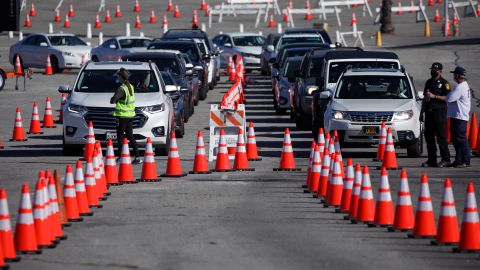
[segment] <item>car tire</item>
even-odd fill
[[[420,134],[422,135],[418,138],[416,142],[412,144],[407,146],[407,156],[410,158],[420,158],[423,152],[423,139],[422,141],[423,134]]]
[[[208,89],[207,91],[208,86],[206,85],[204,86],[200,89],[200,93],[199,98],[201,100],[205,100],[207,96],[207,93]]]
[[[64,70],[60,68],[59,65],[58,59],[54,56],[52,56],[51,59],[51,63],[52,69],[55,74],[58,73],[64,72],[62,71]]]
[[[177,138],[183,138],[185,133],[185,123],[183,120],[178,130],[175,130],[175,134]]]
[[[81,145],[75,145],[65,144],[64,140],[62,146],[62,151],[64,156],[78,156],[82,154],[83,146]]]
[[[167,156],[168,154],[170,143],[170,132],[165,136],[167,137],[165,145],[160,145],[162,146],[155,147],[155,154],[159,156]]]
[[[214,88],[214,82],[212,81],[213,82],[208,84],[209,90],[213,90]]]
[[[4,88],[6,81],[7,77],[6,79],[6,74],[2,71],[0,71],[0,91]]]

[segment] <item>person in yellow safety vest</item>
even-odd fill
[[[136,114],[135,111],[135,92],[134,87],[129,81],[130,73],[125,68],[121,68],[115,73],[115,77],[116,82],[121,84],[110,101],[111,104],[115,104],[115,109],[113,113],[117,120],[117,143],[119,156],[121,153],[125,133],[128,140],[133,149],[134,158],[131,164],[137,164],[142,163],[142,159],[140,158],[137,144],[133,134],[132,121]]]

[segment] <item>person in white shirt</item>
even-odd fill
[[[470,158],[471,150],[467,138],[467,125],[470,116],[471,102],[470,88],[466,80],[466,70],[458,65],[453,72],[454,79],[457,84],[450,93],[449,93],[444,97],[439,97],[430,93],[428,97],[433,98],[444,99],[447,103],[447,115],[450,119],[450,126],[451,140],[456,152],[455,161],[449,166],[457,168],[464,168],[470,166]]]

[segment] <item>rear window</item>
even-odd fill
[[[145,48],[150,44],[151,40],[143,39],[120,39],[119,41],[121,48]]]
[[[328,73],[328,83],[337,83],[338,79],[345,69],[349,64],[353,68],[384,68],[399,69],[400,67],[397,62],[391,61],[360,61],[333,62],[330,63]]]
[[[194,62],[198,62],[200,59],[199,53],[195,44],[191,43],[158,43],[150,46],[149,49],[162,49],[177,50],[188,55],[190,59]]]
[[[75,90],[76,92],[95,93],[114,93],[121,84],[116,79],[116,75],[117,70],[84,70],[80,75]],[[130,74],[129,82],[135,87],[135,93],[144,93],[159,92],[159,88],[153,72],[148,70],[129,70]]]
[[[335,94],[335,98],[340,99],[412,99],[412,91],[406,77],[404,76],[381,76],[377,75],[375,76],[343,76],[339,83]]]
[[[315,42],[319,42],[323,43],[323,41],[320,35],[318,36],[314,36],[296,37],[285,37],[281,39],[281,44],[282,46],[286,44],[297,43]]]

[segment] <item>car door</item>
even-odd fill
[[[33,58],[34,62],[31,66],[38,67],[43,67],[46,65],[47,57],[51,50],[51,47],[46,37],[42,35],[38,35],[38,36],[35,43],[34,54]]]
[[[32,58],[34,57],[34,52],[36,40],[38,35],[30,35],[22,41],[21,45],[19,47],[17,52],[20,56],[22,60],[22,63],[24,67],[30,67],[34,62]],[[13,61],[15,62],[15,58]]]

